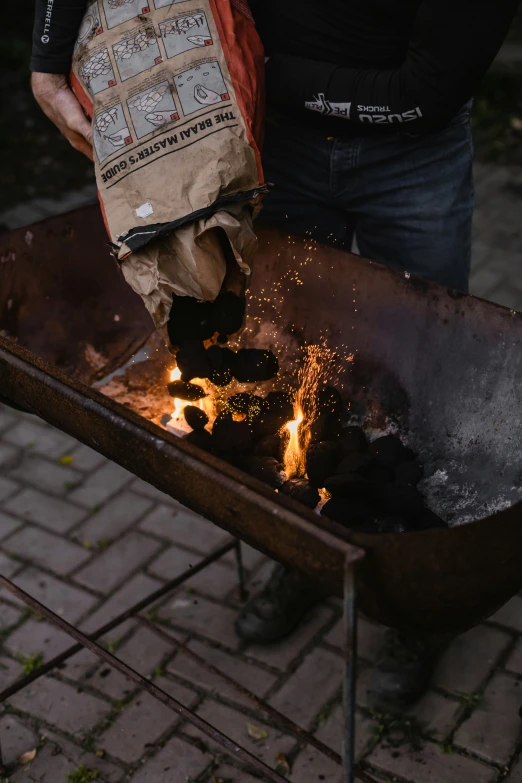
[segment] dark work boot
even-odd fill
[[[422,697],[428,688],[437,662],[449,641],[448,637],[431,635],[424,637],[413,637],[389,629],[386,634],[383,647],[371,674],[368,686],[368,700],[370,708],[386,712],[395,712],[407,709]]]
[[[296,571],[278,565],[264,588],[246,603],[236,620],[235,627],[237,635],[245,641],[260,644],[272,643],[281,640],[292,632],[310,608],[324,597],[319,587],[313,582]]]

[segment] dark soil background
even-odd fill
[[[55,197],[64,191],[82,187],[90,181],[94,182],[93,163],[73,149],[41,111],[32,96],[29,84],[29,65],[33,20],[33,3],[28,0],[15,0],[2,15],[2,39],[0,43],[1,101],[0,143],[0,210],[11,208],[19,203],[35,197]]]
[[[65,191],[81,187],[94,180],[92,163],[71,148],[42,113],[32,97],[29,86],[29,63],[33,17],[33,3],[28,0],[16,0],[2,16],[2,39],[0,43],[1,91],[0,154],[0,210],[6,209],[34,197],[55,197]],[[474,112],[475,139],[478,159],[507,164],[522,164],[522,56],[519,74],[489,73],[476,96]],[[520,12],[508,38],[510,42],[522,44],[522,14]]]

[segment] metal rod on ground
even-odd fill
[[[148,606],[161,598],[206,567],[219,559],[236,547],[236,539],[232,540],[204,558],[200,562],[138,602],[99,628],[93,633],[88,635],[89,640],[96,640]],[[82,649],[83,644],[75,644],[32,672],[0,692],[0,703],[37,679],[63,663]]]
[[[214,674],[226,682],[238,692],[251,701],[273,719],[279,727],[291,734],[300,742],[305,742],[313,746],[322,753],[338,764],[342,765],[342,757],[308,732],[236,681],[229,675],[225,673],[188,648],[172,635],[145,618],[138,616],[138,620],[144,624],[166,641],[178,647],[181,653],[185,654],[209,672]]]
[[[356,780],[360,780],[363,783],[380,783],[376,778],[370,775],[362,768],[362,764],[360,763],[355,766],[355,772]]]
[[[239,582],[239,586],[240,600],[244,602],[248,599],[248,592],[246,588],[245,572],[244,567],[241,544],[241,540],[236,538],[236,543],[235,554],[237,566]]]
[[[355,779],[355,718],[356,696],[356,669],[357,635],[356,599],[354,573],[352,565],[347,559],[345,563],[344,586],[344,595],[345,663],[343,687],[344,715],[345,729],[343,741],[344,783],[354,783]]]
[[[174,698],[119,659],[110,653],[40,602],[4,577],[0,575],[0,586],[2,586],[33,609],[43,615],[53,624],[78,641],[80,645],[88,649],[105,662],[136,683],[152,696],[179,714],[203,733],[227,750],[231,756],[239,759],[274,783],[289,783],[288,779],[283,777],[269,767],[259,759],[187,708]]]

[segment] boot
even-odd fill
[[[424,637],[418,637],[402,634],[392,630],[387,630],[385,641],[378,659],[372,671],[368,687],[368,701],[371,708],[385,712],[399,712],[409,708],[424,695],[429,686],[436,664],[449,641],[449,637],[432,635]]]
[[[251,643],[266,644],[279,641],[289,635],[296,627],[310,608],[324,597],[316,584],[296,571],[278,565],[264,588],[250,599],[240,612],[235,624],[236,633],[243,640]]]

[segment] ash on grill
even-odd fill
[[[294,400],[286,391],[272,391],[265,396],[244,391],[222,399],[221,408],[211,427],[204,406],[209,382],[215,384],[216,372],[229,383],[234,378],[243,383],[270,380],[278,374],[278,359],[271,351],[254,349],[234,351],[214,345],[207,348],[199,341],[195,352],[182,353],[178,368],[173,373],[180,379],[168,384],[169,392],[174,397],[178,420],[182,411],[185,423],[193,430],[183,436],[190,442],[238,467],[277,490],[313,509],[319,506],[323,515],[354,530],[368,533],[395,533],[446,526],[445,522],[428,509],[417,485],[423,476],[423,467],[416,454],[391,433],[370,441],[361,427],[347,424],[349,409],[336,387],[320,384],[318,371],[306,378],[309,387],[304,394],[302,385]],[[192,349],[195,344],[186,340],[184,346]],[[307,421],[302,408],[312,412]],[[315,355],[315,367],[322,365]],[[198,355],[197,361],[185,359]]]

